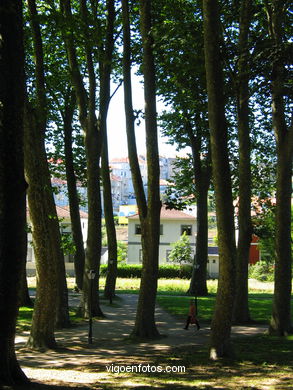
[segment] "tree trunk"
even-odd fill
[[[230,340],[232,313],[235,287],[235,263],[236,255],[232,191],[227,142],[227,124],[225,116],[225,112],[223,86],[223,78],[219,44],[220,38],[220,22],[219,17],[218,2],[214,0],[205,0],[203,4],[204,26],[204,41],[205,61],[208,97],[208,110],[211,139],[213,178],[215,188],[219,254],[220,271],[215,309],[211,326],[210,355],[212,359],[216,359],[220,357],[231,356],[231,344]]]
[[[16,321],[18,313],[18,297],[21,275],[26,256],[25,246],[26,238],[26,217],[25,194],[26,186],[24,175],[23,148],[24,64],[22,2],[13,0],[2,2],[0,32],[1,38],[0,85],[1,83],[0,98],[1,103],[0,112],[0,245],[0,386],[21,385],[29,382],[19,365],[16,358],[14,345]]]
[[[107,29],[105,47],[101,54],[102,60],[100,66],[100,106],[99,125],[103,140],[102,159],[102,167],[101,171],[102,175],[104,202],[104,208],[108,246],[108,265],[104,296],[111,299],[115,294],[115,289],[117,273],[117,245],[116,232],[114,220],[112,197],[111,184],[109,168],[107,130],[107,118],[110,99],[110,79],[112,68],[112,61],[114,46],[114,32],[115,10],[114,0],[107,0]]]
[[[150,2],[141,1],[140,5],[143,45],[145,100],[146,140],[148,176],[148,201],[146,201],[143,184],[138,162],[134,126],[134,119],[132,102],[131,83],[131,58],[129,12],[127,0],[122,0],[123,20],[123,30],[124,46],[123,61],[124,93],[128,150],[133,182],[138,205],[142,232],[142,240],[143,262],[140,291],[134,328],[132,332],[132,337],[146,338],[150,339],[159,337],[159,333],[156,326],[154,313],[157,287],[160,214],[159,179],[159,167],[157,137],[156,110],[155,87],[155,77],[154,64],[152,50],[152,38],[150,33],[151,21],[151,6]]]
[[[201,153],[202,135],[200,129],[198,129],[196,137],[193,133],[191,127],[187,125],[187,128],[191,146],[193,159],[193,168],[196,191],[197,209],[197,219],[196,252],[195,252],[192,275],[188,294],[198,296],[204,296],[208,295],[207,282],[207,271],[208,249],[208,191],[210,183],[211,175],[210,150],[208,151],[208,155],[204,161],[201,160]]]
[[[272,81],[271,85],[272,97],[272,115],[273,127],[277,143],[277,180],[276,203],[276,251],[275,274],[275,284],[272,315],[269,328],[270,334],[275,334],[283,336],[293,332],[291,320],[291,305],[292,271],[291,266],[292,262],[291,247],[291,207],[292,177],[293,129],[287,127],[285,117],[284,92],[284,73],[285,69],[282,48],[284,30],[283,19],[285,10],[281,1],[271,0],[272,7],[268,6],[269,26],[270,33],[275,50],[275,54],[272,65]]]
[[[84,41],[86,57],[86,64],[88,75],[88,93],[84,85],[83,78],[80,72],[77,57],[72,28],[72,16],[70,0],[60,0],[61,11],[68,30],[63,32],[63,36],[67,53],[72,82],[75,91],[79,114],[80,123],[85,135],[85,143],[87,174],[88,217],[88,229],[87,244],[85,262],[85,270],[83,280],[83,291],[81,307],[81,312],[85,317],[89,317],[89,306],[91,306],[93,316],[102,316],[103,314],[100,308],[99,301],[99,276],[101,253],[101,214],[100,173],[100,161],[102,146],[102,136],[100,132],[95,112],[96,108],[96,78],[93,59],[92,48],[92,39],[89,35],[89,31],[84,28]],[[89,26],[88,15],[88,11],[86,1],[82,0],[80,9],[83,26]],[[95,287],[95,293],[91,294],[89,271],[95,271],[95,277],[93,283]],[[88,301],[92,297],[91,302]]]
[[[104,293],[105,298],[111,299],[115,294],[115,290],[117,274],[117,245],[116,232],[114,220],[113,209],[111,186],[109,171],[109,162],[108,157],[107,138],[105,133],[103,145],[102,160],[102,172],[104,203],[104,209],[106,225],[108,248],[108,264],[106,281]]]
[[[243,0],[241,6],[239,43],[238,44],[239,51],[237,97],[238,129],[239,151],[239,205],[238,218],[239,232],[237,252],[236,273],[236,288],[233,315],[233,321],[240,324],[250,322],[250,318],[248,302],[248,271],[250,244],[252,235],[251,214],[251,180],[250,157],[250,140],[249,117],[249,71],[247,67],[247,63],[249,54],[248,40],[251,15],[251,0]]]
[[[32,307],[33,307],[33,303],[30,297],[27,283],[26,266],[26,259],[25,262],[24,262],[21,274],[21,280],[19,294],[19,306]],[[27,253],[27,240],[26,238],[25,249],[25,253]]]
[[[158,273],[158,259],[160,228],[160,213],[161,205],[159,187],[160,170],[159,165],[157,134],[155,70],[153,52],[153,40],[151,32],[152,19],[151,12],[151,1],[140,0],[140,23],[143,46],[143,64],[144,86],[145,110],[146,145],[147,155],[148,186],[147,191],[147,214],[143,213],[144,210],[139,210],[142,232],[142,243],[143,263],[139,296],[135,323],[132,336],[149,339],[159,337],[159,333],[156,326],[154,313],[155,309]]]
[[[32,225],[32,230],[33,244],[36,262],[37,282],[37,290],[30,337],[29,338],[28,345],[34,348],[52,348],[56,346],[54,335],[57,295],[57,264],[52,257],[52,252],[50,230],[49,226],[52,222],[47,206],[49,200],[48,191],[50,191],[50,181],[44,165],[47,164],[44,146],[33,110],[28,103],[25,112],[25,167],[26,177],[28,184],[28,200],[30,220]]]
[[[68,325],[69,321],[68,305],[64,258],[61,248],[61,240],[59,228],[59,223],[55,207],[45,147],[46,111],[46,99],[42,41],[40,29],[38,22],[35,0],[28,0],[28,4],[33,37],[36,83],[36,107],[27,101],[25,107],[25,171],[28,184],[28,200],[36,261],[37,281],[37,290],[31,330],[28,345],[34,348],[54,348],[56,344],[54,334],[55,321],[60,325]]]
[[[207,281],[207,271],[208,249],[208,186],[205,186],[205,188],[202,188],[198,194],[197,201],[197,223],[196,246],[196,252],[195,254],[191,280],[190,285],[188,292],[189,295],[202,296],[208,296]]]
[[[75,245],[74,264],[76,285],[79,290],[82,290],[85,258],[85,254],[83,238],[80,218],[79,205],[79,198],[77,190],[76,179],[73,160],[72,141],[72,123],[76,99],[75,99],[74,90],[71,94],[71,102],[66,106],[64,114],[64,138],[65,160],[65,165],[70,211],[71,224],[73,240]]]

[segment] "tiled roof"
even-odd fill
[[[173,210],[168,209],[164,206],[162,206],[160,215],[160,219],[168,219],[173,220],[171,219],[178,220],[178,219],[185,220],[195,220],[195,217],[191,215],[178,210],[172,209]],[[127,218],[132,219],[138,219],[140,215],[136,214]]]
[[[114,158],[110,160],[110,166],[111,164],[112,163],[129,163],[129,161],[128,157],[122,157],[120,158]]]
[[[65,218],[70,218],[70,215],[69,206],[65,206],[61,207],[60,206],[56,206],[56,208],[58,216]],[[85,212],[81,210],[79,210],[80,217],[83,218],[87,219],[88,218],[88,214]],[[63,216],[62,217],[62,212],[65,215]]]
[[[61,207],[56,205],[56,208],[57,214],[59,218],[63,218],[70,219],[70,215],[69,206],[67,206]],[[80,217],[83,218],[87,219],[88,218],[88,214],[85,212],[80,210]],[[29,210],[27,206],[27,215],[29,219]]]

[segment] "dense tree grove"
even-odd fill
[[[123,84],[125,117],[129,159],[141,226],[143,263],[140,291],[134,328],[131,333],[133,337],[153,339],[160,336],[155,322],[161,201],[159,189],[159,165],[158,128],[178,150],[189,145],[191,153],[176,163],[178,169],[172,186],[164,199],[167,207],[181,209],[189,202],[197,203],[197,233],[192,275],[188,295],[207,295],[208,225],[208,199],[212,194],[216,207],[220,269],[219,283],[210,339],[210,355],[212,359],[232,355],[231,324],[250,322],[248,303],[248,258],[252,232],[262,233],[260,218],[250,216],[254,204],[257,216],[262,205],[275,204],[275,213],[271,219],[271,245],[275,263],[275,288],[269,332],[282,336],[292,332],[290,305],[292,284],[291,221],[293,132],[292,125],[292,13],[289,0],[194,1],[188,0],[48,0],[5,0],[1,6],[1,23],[0,224],[0,385],[18,383],[26,380],[15,359],[14,340],[18,304],[26,293],[24,278],[26,242],[25,236],[26,192],[37,264],[38,281],[32,328],[28,344],[33,348],[56,348],[55,328],[69,325],[68,301],[63,252],[51,181],[54,174],[67,180],[75,255],[76,286],[82,293],[80,311],[83,316],[102,316],[99,299],[99,275],[102,239],[102,203],[106,222],[109,250],[108,270],[105,296],[112,298],[115,294],[117,270],[117,243],[113,212],[108,152],[107,117],[113,91]],[[143,80],[145,105],[144,114],[146,140],[148,185],[146,195],[139,166],[135,133],[135,113],[133,107],[132,77],[134,67]],[[87,189],[88,219],[88,238],[84,251],[79,212],[80,202],[77,186],[82,182]],[[166,110],[157,116],[157,97],[165,103]],[[94,271],[94,294],[89,298],[92,293],[89,274]]]

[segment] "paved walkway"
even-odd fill
[[[121,294],[111,307],[108,303],[101,306],[106,318],[93,320],[93,344],[88,346],[88,323],[68,329],[63,329],[55,333],[57,342],[62,348],[56,351],[37,352],[24,348],[28,334],[18,335],[16,339],[18,358],[27,375],[31,378],[43,380],[50,379],[43,376],[48,374],[48,366],[52,368],[49,375],[53,375],[56,380],[62,372],[61,368],[66,370],[66,382],[93,383],[100,379],[99,372],[103,371],[105,376],[106,365],[117,364],[145,364],[154,359],[154,355],[164,355],[170,353],[174,347],[194,346],[194,348],[207,342],[210,331],[209,325],[201,324],[202,328],[196,332],[193,324],[188,331],[183,330],[184,322],[176,319],[159,307],[156,308],[156,321],[159,332],[166,337],[154,341],[137,343],[130,342],[127,337],[131,332],[134,324],[137,300],[137,295]],[[255,325],[247,327],[233,327],[233,334],[241,334],[250,335],[262,333],[266,330],[266,326]],[[86,365],[89,372],[85,376],[78,371],[82,365]],[[71,297],[71,303],[78,303],[77,297]]]

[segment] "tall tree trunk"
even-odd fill
[[[24,65],[22,3],[16,0],[2,1],[0,36],[1,34],[0,59],[0,82],[1,86],[0,95],[0,200],[0,386],[29,383],[29,382],[19,365],[16,357],[14,344],[16,321],[18,313],[18,295],[21,275],[26,256],[25,246],[26,238],[26,208],[25,204],[26,192],[26,184],[24,178],[23,143],[23,117],[24,95]]]
[[[231,344],[230,339],[232,314],[235,285],[235,263],[236,255],[232,191],[227,142],[227,124],[225,116],[225,112],[223,86],[223,78],[219,44],[220,38],[220,22],[219,17],[218,2],[214,0],[205,0],[203,4],[204,26],[204,45],[206,73],[208,97],[208,110],[211,141],[213,180],[215,188],[218,237],[220,271],[215,309],[211,326],[210,355],[212,359],[231,355]]]
[[[30,297],[28,287],[27,281],[26,266],[26,258],[25,261],[23,264],[21,275],[21,279],[19,293],[19,306],[33,307],[33,303]],[[26,236],[25,246],[24,250],[27,255],[27,238]]]
[[[273,0],[267,3],[269,30],[275,52],[275,57],[273,57],[271,81],[272,101],[272,117],[273,127],[277,143],[277,177],[276,206],[276,252],[275,275],[275,284],[272,315],[269,328],[270,334],[275,334],[283,336],[293,332],[291,320],[292,259],[291,250],[291,207],[292,179],[293,132],[292,125],[288,128],[285,120],[284,89],[284,75],[285,69],[282,49],[284,29],[284,15],[285,9],[284,5],[281,1]]]
[[[85,270],[83,280],[83,290],[81,312],[86,318],[89,314],[89,306],[92,308],[92,316],[103,316],[99,303],[99,276],[101,253],[101,214],[100,173],[100,161],[102,146],[102,139],[95,111],[96,109],[96,79],[93,60],[92,49],[92,41],[88,34],[88,11],[86,1],[82,0],[80,9],[84,28],[84,32],[86,63],[88,74],[88,93],[83,82],[83,77],[80,73],[72,29],[72,19],[71,4],[70,0],[60,0],[60,7],[67,27],[67,31],[63,31],[63,36],[67,53],[72,82],[76,96],[77,103],[79,111],[79,117],[80,123],[85,135],[85,143],[87,174],[88,217],[88,231],[85,264]],[[95,272],[95,276],[93,283],[95,287],[95,293],[91,294],[89,274],[91,270]],[[89,304],[90,296],[92,302]]]
[[[195,136],[192,131],[191,127],[187,125],[187,128],[191,146],[193,159],[193,170],[196,189],[197,213],[197,219],[196,250],[194,258],[192,274],[188,294],[198,296],[204,296],[208,295],[207,282],[207,271],[208,249],[208,192],[211,176],[210,149],[207,157],[203,162],[201,159],[201,153],[202,135],[199,129],[198,134]]]
[[[233,320],[238,323],[246,323],[250,321],[248,301],[248,271],[250,244],[252,235],[251,214],[251,180],[250,157],[250,140],[249,117],[249,70],[247,66],[249,53],[248,43],[251,14],[251,0],[243,0],[241,4],[240,25],[240,30],[238,47],[239,53],[238,69],[237,102],[238,126],[239,154],[239,206],[238,219],[239,231],[237,251],[236,274],[236,288],[233,315]]]
[[[76,285],[79,290],[82,290],[85,258],[85,254],[79,208],[79,198],[77,190],[77,184],[74,167],[72,145],[72,124],[76,101],[75,94],[72,90],[69,104],[65,107],[65,111],[63,116],[64,126],[64,138],[65,160],[65,165],[70,211],[71,224],[73,240],[75,245],[74,264]]]
[[[102,160],[102,167],[101,171],[102,175],[104,202],[104,208],[108,246],[108,265],[106,281],[104,293],[105,297],[112,298],[115,294],[115,289],[117,273],[117,245],[116,232],[114,220],[112,197],[111,184],[109,166],[107,132],[107,118],[110,99],[110,79],[112,67],[112,61],[114,46],[114,32],[115,10],[114,0],[107,0],[107,30],[104,50],[100,53],[102,60],[100,63],[100,107],[99,124],[103,139]]]
[[[143,210],[139,210],[140,214],[143,261],[140,290],[135,323],[132,335],[137,337],[148,338],[154,338],[159,336],[155,321],[155,307],[157,287],[158,271],[158,260],[160,229],[160,213],[161,205],[159,187],[160,168],[159,164],[157,134],[155,70],[153,51],[153,38],[151,33],[152,19],[151,11],[152,3],[151,1],[140,0],[140,24],[143,47],[143,67],[144,83],[145,117],[146,141],[148,182],[147,193],[147,214]]]
[[[109,173],[109,161],[108,156],[107,137],[105,133],[103,145],[102,160],[102,175],[103,185],[104,205],[104,209],[106,225],[108,248],[108,263],[106,281],[104,293],[104,296],[111,299],[115,294],[115,290],[117,274],[117,242],[115,225],[114,220],[112,197],[110,176]]]
[[[33,38],[36,80],[36,107],[32,108],[32,103],[26,102],[25,113],[25,171],[28,184],[28,201],[32,226],[32,233],[36,258],[37,280],[37,290],[31,330],[28,345],[35,348],[52,348],[56,346],[54,335],[55,320],[60,327],[69,325],[68,296],[66,282],[64,258],[61,248],[61,240],[59,228],[59,223],[54,202],[45,147],[46,111],[46,99],[42,41],[40,29],[38,22],[35,0],[28,0],[28,4]]]
[[[160,210],[161,206],[159,192],[159,167],[157,137],[155,81],[155,76],[154,63],[152,49],[152,38],[150,33],[151,23],[151,2],[140,1],[141,23],[141,27],[143,43],[143,64],[145,95],[146,143],[147,153],[148,183],[148,199],[146,202],[141,174],[139,168],[135,137],[131,87],[131,57],[128,0],[122,0],[123,18],[123,26],[124,48],[123,62],[124,92],[127,134],[129,158],[132,175],[139,211],[142,234],[142,240],[143,262],[140,291],[134,328],[132,332],[132,337],[147,338],[155,338],[159,336],[154,317],[157,286],[158,268],[159,231],[160,221]]]
[[[207,271],[208,249],[208,186],[203,187],[205,188],[201,188],[197,198],[197,218],[196,251],[195,253],[193,266],[192,275],[188,292],[189,295],[202,296],[208,296],[207,281]]]

